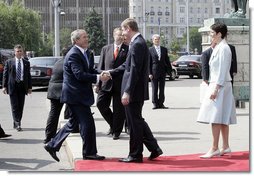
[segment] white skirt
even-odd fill
[[[214,83],[210,83],[203,99],[198,116],[197,121],[197,122],[211,124],[213,123],[218,124],[223,124],[228,125],[237,123],[236,118],[236,112],[235,103],[232,91],[232,87],[231,82],[226,82],[224,86],[219,88],[218,94],[215,100],[213,102],[210,98],[211,93],[212,94],[215,89],[216,84]]]

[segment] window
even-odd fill
[[[154,17],[151,17],[150,19],[150,23],[154,23]]]
[[[193,7],[190,7],[190,11],[188,12],[193,13]]]
[[[200,7],[198,7],[197,12],[198,13],[200,13]]]
[[[185,28],[180,28],[180,32],[179,30],[180,35],[183,35],[185,32]]]
[[[185,13],[185,7],[180,7],[180,13]]]
[[[208,9],[206,7],[204,11],[206,12],[204,13],[208,13]]]
[[[180,18],[180,23],[185,23],[185,22],[184,18]]]
[[[133,6],[133,12],[136,12],[136,6]]]
[[[215,10],[216,15],[217,14],[220,14],[220,8],[218,6]]]
[[[150,33],[153,34],[154,34],[154,29],[152,28],[150,28]]]
[[[166,24],[167,23],[169,23],[169,18],[167,16],[165,19]]]

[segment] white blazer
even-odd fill
[[[230,71],[232,55],[230,48],[224,38],[220,43],[216,45],[216,46],[213,50],[212,54],[209,61],[210,77],[209,79],[210,83],[214,83],[220,85],[220,86],[224,86],[225,82],[228,82],[232,80],[231,76],[230,75]]]

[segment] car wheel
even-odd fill
[[[189,75],[190,78],[193,79],[194,75]]]
[[[176,78],[176,74],[175,70],[172,70],[170,78],[170,80],[175,80]]]

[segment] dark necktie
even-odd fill
[[[86,61],[88,65],[89,68],[89,62],[88,57],[86,51],[84,51],[84,56]]]
[[[21,63],[19,58],[18,65],[16,75],[16,81],[19,82],[21,81]]]

